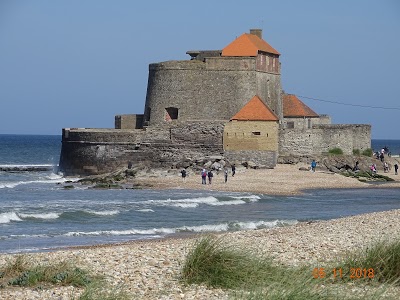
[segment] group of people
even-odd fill
[[[390,157],[390,152],[387,146],[383,147],[380,151],[375,152],[374,154],[376,158],[381,160],[382,164],[384,161],[385,154],[386,155]]]
[[[202,184],[206,185],[207,183],[207,177],[208,179],[208,183],[211,184],[212,184],[212,179],[214,176],[212,170],[207,171],[204,167],[201,172],[201,174]],[[182,169],[181,171],[181,175],[184,182],[185,181],[187,176],[187,172],[186,169]],[[228,177],[228,170],[226,167],[224,170],[224,182],[227,183]],[[231,165],[232,175],[234,178],[236,171],[236,167],[234,163],[233,165]]]
[[[386,162],[384,162],[383,165],[384,173],[388,173],[390,169],[389,164]],[[370,170],[371,172],[376,174],[377,172],[377,168],[376,164],[372,164],[370,167]],[[396,163],[393,165],[394,169],[395,175],[398,175],[398,164]]]

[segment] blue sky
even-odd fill
[[[147,84],[149,63],[171,60],[189,59],[186,50],[221,49],[250,28],[262,28],[265,40],[281,53],[283,90],[295,94],[319,114],[330,114],[334,123],[359,123],[372,125],[372,138],[400,139],[399,122],[400,108],[400,0],[347,0],[325,1],[316,0],[246,1],[169,1],[37,0],[0,0],[0,133],[29,134],[60,134],[63,127],[113,128],[115,114],[143,113]],[[308,98],[322,99],[329,103]]]

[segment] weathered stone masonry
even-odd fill
[[[129,162],[135,165],[144,165],[148,167],[172,167],[181,161],[189,159],[194,161],[208,155],[219,155],[223,154],[222,140],[223,126],[222,122],[213,122],[206,124],[195,122],[182,124],[177,122],[168,126],[162,126],[140,130],[100,129],[63,129],[62,149],[60,160],[60,169],[67,175],[86,175],[106,173],[127,166]]]

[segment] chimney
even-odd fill
[[[262,38],[262,29],[250,29],[250,34],[251,34],[258,36],[261,40]]]

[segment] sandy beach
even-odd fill
[[[224,176],[223,172],[218,173],[214,172],[214,176],[212,180],[212,184],[202,185],[201,182],[200,172],[196,173],[190,172],[184,182],[180,176],[179,171],[165,172],[163,176],[152,177],[150,176],[141,177],[138,182],[144,184],[149,184],[158,189],[179,188],[201,190],[201,189],[221,191],[247,192],[274,195],[288,195],[301,194],[303,190],[310,189],[355,188],[359,188],[380,187],[384,188],[395,187],[400,187],[400,175],[394,175],[393,171],[389,173],[381,173],[392,178],[394,181],[381,184],[365,183],[353,178],[346,177],[339,174],[323,170],[318,170],[314,172],[298,170],[301,168],[308,168],[310,165],[302,164],[279,164],[273,169],[255,169],[237,168],[236,174],[233,178],[229,169],[228,182],[224,183]]]
[[[203,286],[184,286],[179,281],[181,267],[188,252],[193,246],[196,236],[181,237],[119,244],[77,248],[43,253],[25,254],[30,260],[44,264],[62,261],[67,261],[105,277],[109,285],[122,287],[135,299],[228,299],[228,292],[217,289],[209,289]],[[258,255],[270,255],[279,263],[290,265],[310,264],[316,267],[322,267],[329,262],[336,261],[353,251],[359,250],[376,241],[398,239],[400,230],[400,209],[390,211],[360,215],[322,222],[300,223],[292,226],[277,228],[241,231],[221,234],[231,245],[239,245]],[[234,177],[229,174],[228,182],[224,183],[223,174],[215,174],[212,185],[201,185],[200,174],[190,174],[184,182],[177,172],[157,178],[149,177],[141,180],[151,184],[156,188],[182,188],[261,193],[277,195],[297,194],[306,189],[347,188],[368,188],[372,185],[358,180],[322,171],[312,172],[299,170],[300,165],[278,165],[275,169],[265,170],[253,170],[239,169]],[[78,298],[82,290],[72,287],[57,287],[49,289],[40,289],[7,287],[0,289],[0,299],[65,299]],[[391,183],[379,184],[380,188],[400,187],[400,176],[387,174],[396,180]],[[0,264],[4,265],[14,255],[0,255]]]

